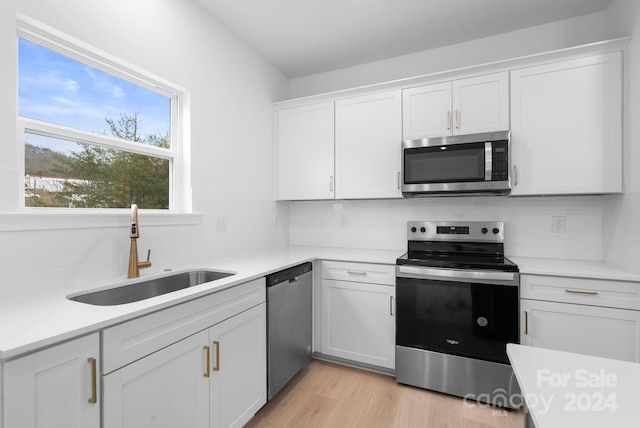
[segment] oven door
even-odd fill
[[[427,268],[411,266],[397,266],[396,283],[396,345],[495,362],[509,364],[506,352],[506,343],[519,343],[519,273],[488,271],[466,271],[451,269]]]

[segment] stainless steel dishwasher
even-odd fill
[[[266,276],[267,291],[268,369],[267,395],[269,400],[274,397],[283,386],[290,381],[292,377],[311,362],[312,326],[312,264],[309,262]]]

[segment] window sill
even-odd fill
[[[67,211],[63,209],[32,209],[28,208],[20,211],[0,213],[0,232],[49,230],[98,228],[109,227],[121,227],[129,223],[131,214],[130,209],[97,210],[93,209],[89,210],[76,209]],[[181,213],[166,211],[140,209],[138,214],[141,225],[150,226],[197,225],[201,223],[202,214],[194,213]]]

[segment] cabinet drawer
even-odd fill
[[[575,278],[537,275],[520,275],[521,283],[520,288],[521,298],[598,306],[626,309],[633,309],[640,310],[640,283],[633,282]]]
[[[362,263],[327,261],[322,261],[322,275],[323,279],[330,279],[357,282],[361,282],[388,285],[395,285],[395,265],[389,265]]]
[[[198,299],[171,307],[146,316],[105,329],[102,333],[103,359],[103,374],[109,373],[121,367],[215,324],[261,303],[266,301],[266,290],[264,277],[256,280],[214,293]]]

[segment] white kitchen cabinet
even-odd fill
[[[244,425],[266,401],[266,295],[265,278],[252,281],[175,306],[105,329],[103,333],[104,428],[131,427],[139,428],[160,426],[167,427],[185,426],[194,427],[228,427]]]
[[[86,336],[3,363],[4,398],[3,407],[3,428],[34,427],[96,428],[100,427],[100,391],[99,360],[100,354],[98,333]]]
[[[266,303],[256,307],[235,316],[215,326],[210,329],[210,341],[212,345],[211,398],[211,408],[210,419],[212,428],[243,427],[266,402]]]
[[[509,130],[509,77],[507,72],[501,72],[407,89],[403,90],[403,136],[404,140]]]
[[[257,306],[228,319],[207,330],[200,332],[111,373],[104,378],[105,398],[105,427],[138,428],[161,426],[168,427],[184,426],[202,428],[240,427],[247,423],[266,401],[266,303]]]
[[[520,338],[521,344],[563,351],[636,362],[640,362],[640,311],[573,304],[521,299],[521,333]]]
[[[622,64],[622,54],[618,52],[518,69],[511,72],[512,174],[512,195],[595,194],[621,192],[622,188]]]
[[[335,101],[335,146],[336,182],[335,197],[339,199],[372,198],[402,198],[400,187],[400,142],[402,138],[401,109],[401,91],[394,91]]]
[[[334,195],[334,102],[326,102],[312,105],[279,110],[276,112],[277,130],[276,140],[277,144],[277,199],[282,200],[333,199]]]
[[[381,284],[384,274],[391,271],[386,266],[360,263],[355,264],[338,262],[323,262],[322,299],[322,354],[395,370],[395,278],[389,274],[387,284]],[[329,279],[341,274],[348,275],[348,280]],[[366,279],[370,276],[378,278],[371,282]]]
[[[104,377],[104,428],[112,428],[179,427],[209,428],[209,380],[207,376],[207,356],[211,354],[203,348],[208,344],[209,333],[205,331],[191,336],[120,369]]]

